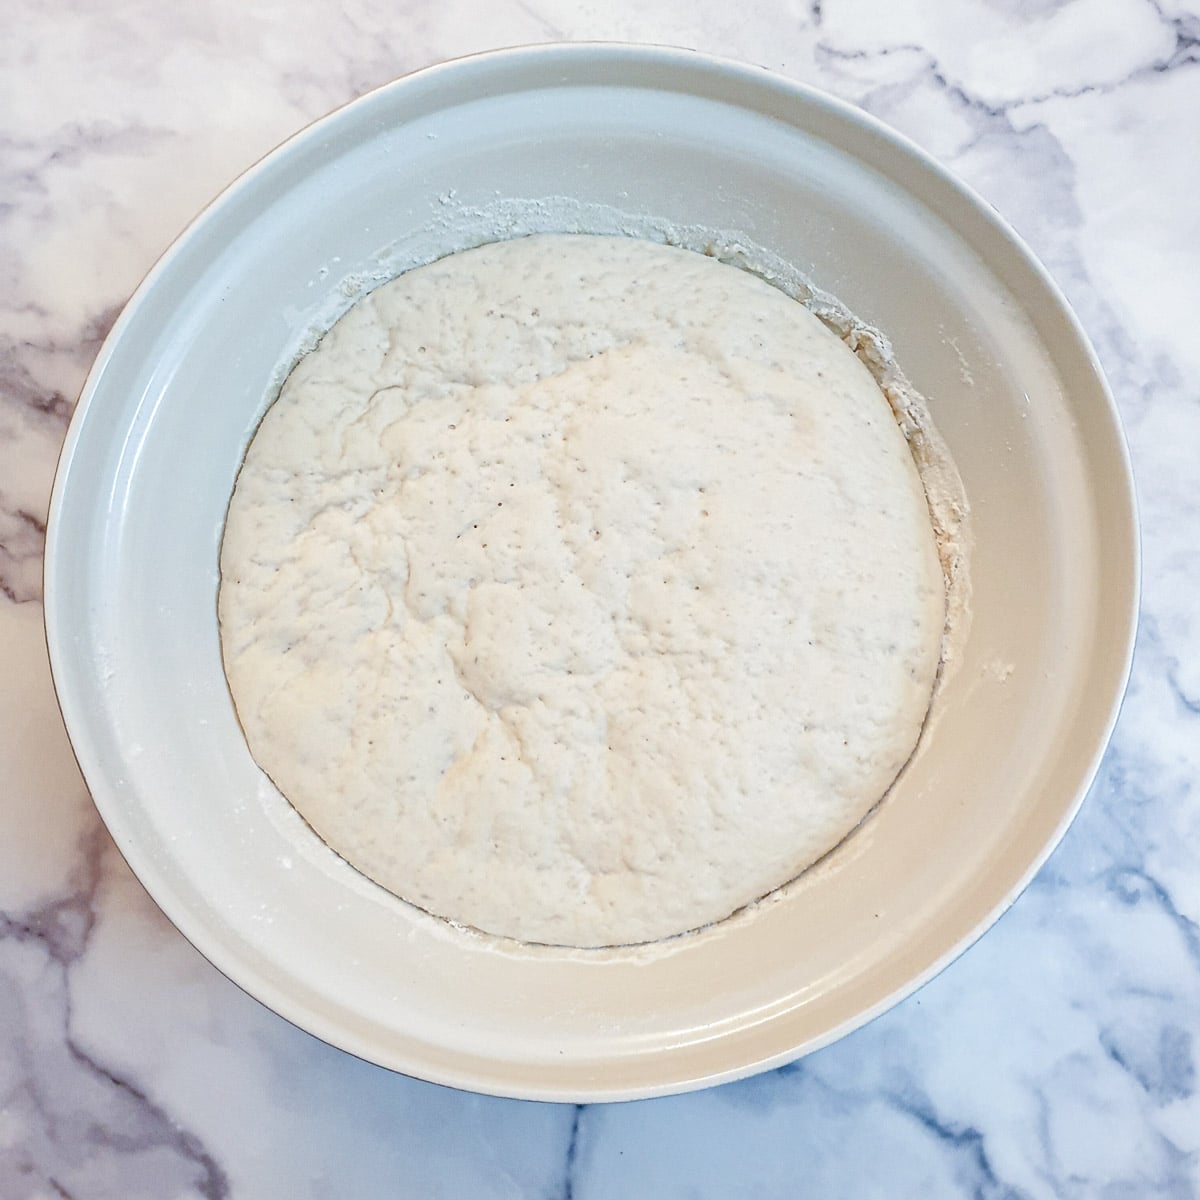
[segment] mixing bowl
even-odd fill
[[[432,67],[377,90],[301,132],[241,177],[175,242],[132,298],[97,357],[67,436],[54,489],[46,557],[46,631],[63,717],[97,806],[128,863],[173,922],[224,973],[278,1013],[327,1041],[376,1063],[434,1081],[504,1095],[578,1101],[629,1098],[695,1088],[788,1061],[858,1027],[930,978],[998,918],[1061,838],[1095,773],[1127,679],[1137,603],[1137,537],[1129,467],[1115,410],[1087,341],[1055,286],[997,214],[912,145],[854,108],[761,70],[663,48],[581,44],[502,51]],[[535,230],[649,233],[787,263],[890,338],[898,363],[926,398],[960,470],[973,511],[972,624],[958,664],[941,689],[923,749],[881,808],[833,854],[751,914],[648,949],[590,952],[524,947],[480,936],[419,912],[359,876],[311,833],[249,757],[222,672],[215,603],[222,521],[246,443],[291,363],[357,294],[401,268],[467,245]]]

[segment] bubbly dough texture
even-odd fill
[[[626,238],[544,235],[478,247],[400,276],[356,304],[293,370],[250,446],[231,504],[221,553],[220,624],[227,676],[252,755],[323,839],[359,870],[408,901],[457,922],[526,941],[583,946],[648,942],[714,922],[787,882],[840,841],[883,796],[915,747],[932,695],[945,616],[944,584],[922,482],[888,403],[864,365],[804,307],[755,277],[695,253]]]

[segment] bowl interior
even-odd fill
[[[760,72],[668,50],[575,46],[508,52],[452,63],[397,82],[306,130],[246,175],[196,222],[147,279],[104,346],[72,424],[56,484],[47,559],[47,633],[64,716],[99,809],[135,871],[179,928],[228,975],[286,1017],[362,1057],[430,1079],[509,1095],[598,1100],[681,1090],[789,1059],[859,1024],[928,977],[1000,913],[1060,837],[1088,786],[1125,683],[1136,600],[1136,540],[1127,460],[1111,403],[1082,335],[1047,279],[988,209],[905,144],[853,110]],[[973,625],[959,665],[942,690],[924,749],[883,807],[831,857],[754,914],[699,935],[631,953],[524,950],[453,929],[406,906],[358,876],[317,840],[253,764],[239,731],[221,667],[215,605],[220,529],[242,452],[279,380],[302,347],[365,287],[404,266],[486,239],[537,229],[611,232],[677,227],[740,236],[787,261],[891,338],[900,365],[925,396],[959,467],[973,510]]]

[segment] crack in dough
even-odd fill
[[[355,305],[292,372],[250,446],[232,498],[222,548],[219,604],[224,664],[252,755],[331,848],[398,896],[458,923],[529,942],[597,946],[651,941],[714,923],[793,878],[849,833],[882,797],[914,750],[931,700],[946,617],[944,577],[920,475],[887,400],[863,363],[807,309],[759,279],[702,255],[627,238],[545,234],[466,251],[398,277]]]

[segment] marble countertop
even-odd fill
[[[757,1197],[1192,1197],[1200,1194],[1200,501],[1193,485],[1200,459],[1200,9],[1195,0],[830,0],[755,6],[634,0],[443,0],[153,4],[145,0],[45,1],[11,14],[0,47],[0,1038],[0,1194],[5,1200],[269,1197]],[[405,71],[462,52],[515,43],[589,38],[667,42],[743,58],[835,92],[900,128],[967,180],[1015,224],[1067,292],[1096,346],[1125,419],[1139,485],[1144,542],[1144,606],[1133,679],[1112,745],[1080,818],[1031,887],[995,928],[935,981],[868,1027],[789,1068],[690,1096],[612,1106],[555,1106],[490,1099],[424,1084],[366,1065],[292,1028],[223,979],[165,920],[131,875],[100,824],[72,758],[51,690],[41,625],[41,557],[52,473],[75,397],[102,338],[145,270],[190,217],[243,168],[304,123]]]

